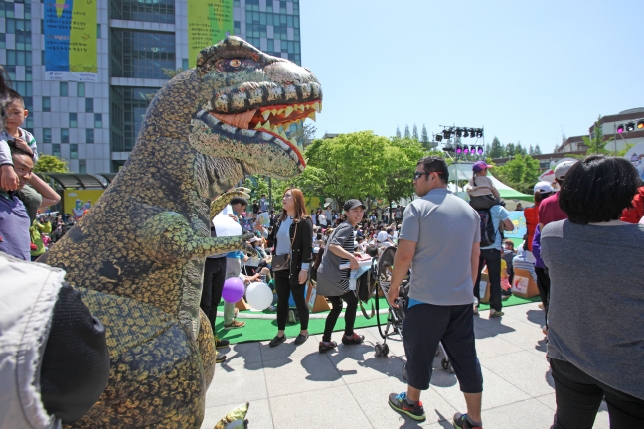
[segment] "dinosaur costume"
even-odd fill
[[[97,403],[74,427],[93,428],[153,427],[158,428],[199,428],[204,415],[206,391],[214,375],[216,354],[210,322],[199,307],[205,256],[241,249],[252,235],[210,238],[210,219],[227,205],[233,197],[243,195],[242,190],[235,188],[215,199],[223,190],[231,188],[247,174],[261,174],[279,178],[292,178],[303,171],[305,163],[297,142],[288,140],[279,128],[315,115],[321,108],[321,86],[312,73],[286,60],[265,55],[238,37],[229,38],[200,52],[196,68],[180,73],[159,91],[149,106],[135,146],[128,161],[95,206],[39,261],[66,269],[68,281],[81,290],[84,301],[90,310],[105,326],[110,359],[110,376],[108,385]]]

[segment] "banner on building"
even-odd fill
[[[44,26],[45,46],[45,80],[78,81],[96,82],[98,78],[97,55],[97,0],[45,0]]]
[[[231,35],[234,33],[233,8],[233,0],[190,0],[188,3],[188,34],[189,64],[190,68],[195,67],[199,52],[205,48],[215,44],[224,39],[227,33]]]
[[[72,215],[79,219],[82,215],[93,207],[104,192],[103,188],[96,190],[65,190],[63,197],[63,209],[65,214]]]
[[[642,142],[633,147],[626,152],[625,158],[631,162],[636,169],[637,169],[641,179],[644,180],[644,142]]]

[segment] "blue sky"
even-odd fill
[[[462,1],[300,0],[302,64],[314,72],[322,84],[324,93],[323,112],[317,116],[317,135],[372,130],[379,135],[394,136],[397,125],[417,124],[419,132],[424,122],[430,135],[441,130],[440,125],[485,127],[485,142],[490,143],[495,135],[504,143],[520,141],[523,146],[539,144],[545,154],[562,141],[562,133],[569,136],[585,134],[599,114],[606,115],[636,107],[644,107],[644,0],[584,1],[523,0],[503,1],[492,0]],[[466,139],[472,145],[476,139]]]

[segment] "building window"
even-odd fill
[[[42,106],[43,112],[50,112],[51,110],[51,98],[47,96],[43,96],[45,97],[42,97]]]
[[[111,150],[114,152],[124,152],[131,151],[134,145],[145,116],[146,111],[149,104],[159,88],[137,87],[119,87],[113,86],[110,98],[111,103],[110,118],[110,136]]]
[[[69,127],[72,128],[77,128],[78,126],[78,114],[76,113],[69,113]]]
[[[170,33],[142,32],[116,29],[112,29],[111,33],[113,37],[111,44],[111,72],[113,77],[140,78],[169,79],[162,69],[176,69],[175,35]]]
[[[94,128],[102,128],[102,115],[103,114],[98,113],[94,114]]]
[[[60,138],[61,143],[69,143],[69,129],[65,128],[62,128],[61,131],[61,140]]]
[[[85,130],[86,137],[85,135],[85,142],[88,143],[92,144],[95,142],[94,139],[94,130],[95,129],[89,128]]]
[[[89,113],[93,113],[94,109],[94,107],[93,98],[86,98],[85,101],[85,112]]]
[[[78,82],[77,85],[77,96],[80,97],[85,97],[85,83],[83,82]]]
[[[78,144],[70,144],[70,158],[73,159],[78,159]]]
[[[43,128],[43,143],[52,143],[52,129],[50,128]]]
[[[111,0],[111,18],[116,19],[173,24],[175,23],[175,0],[156,0],[152,1],[130,0]]]
[[[189,59],[183,59],[182,62],[182,68],[184,71],[189,69],[190,68],[189,63]]]
[[[97,34],[96,36],[99,40],[101,37],[101,25],[99,24],[97,24]]]
[[[60,84],[60,96],[68,96],[68,82],[65,82],[61,81]]]
[[[0,49],[6,49],[6,35],[5,33],[1,33],[0,36]]]
[[[52,147],[52,155],[57,157],[60,158],[61,156],[61,145],[59,144],[53,144]]]
[[[79,161],[79,173],[86,173],[86,160],[82,159],[80,160]]]

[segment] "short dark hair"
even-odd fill
[[[13,89],[9,88],[7,92],[7,95],[9,99],[9,103],[10,103],[17,100],[21,102],[24,109],[25,105],[24,100],[20,93],[19,93]]]
[[[448,168],[447,164],[443,158],[439,156],[428,156],[421,159],[417,162],[417,166],[422,164],[424,172],[428,173],[433,172],[439,173],[439,178],[444,184],[448,184],[449,175]]]
[[[241,197],[234,197],[230,202],[231,207],[233,205],[240,204],[245,207],[248,206],[248,202],[245,198]]]
[[[591,155],[576,163],[568,171],[559,196],[559,206],[571,222],[581,224],[607,221],[618,219],[624,209],[632,207],[631,202],[641,185],[641,180],[636,169],[630,162],[623,158],[600,155]]]
[[[9,140],[8,143],[9,148],[12,155],[24,155],[29,157],[30,159],[33,156],[24,150],[16,146],[15,141],[16,140]]]

